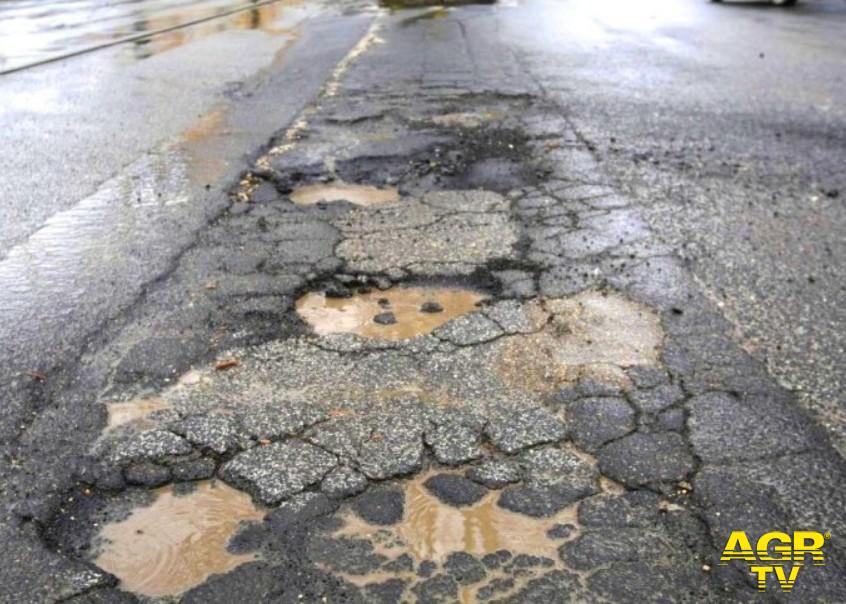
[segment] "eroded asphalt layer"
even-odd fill
[[[101,524],[121,517],[153,487],[217,477],[269,509],[264,521],[245,524],[230,544],[231,550],[259,557],[182,594],[185,601],[515,601],[656,601],[845,600],[846,584],[839,537],[845,534],[844,464],[820,431],[756,361],[734,343],[727,323],[699,291],[671,250],[659,245],[631,201],[612,187],[557,105],[506,46],[496,43],[495,22],[470,9],[430,19],[383,16],[297,124],[277,136],[236,191],[232,205],[124,317],[98,335],[77,369],[60,385],[32,385],[42,407],[18,436],[6,477],[3,588],[9,601],[134,602],[113,577],[94,566]],[[294,301],[307,291],[328,290],[335,296],[410,284],[466,287],[489,296],[477,309],[415,339],[387,342],[345,334],[316,336],[295,312]],[[538,520],[569,513],[572,521],[549,529],[552,556],[503,550],[481,555],[458,551],[436,560],[418,556],[390,530],[404,519],[410,477],[428,471],[427,488],[447,506],[465,507],[492,495],[500,509]],[[794,529],[831,530],[827,567],[805,567],[793,593],[758,594],[746,568],[717,566],[718,551],[732,529],[759,533]],[[366,208],[340,203],[295,206],[289,196],[298,187],[333,181],[399,188],[400,202]],[[156,397],[161,408],[143,420],[104,431],[108,403]],[[372,533],[344,531],[351,517],[369,522]],[[240,363],[220,371],[214,361],[230,357]]]

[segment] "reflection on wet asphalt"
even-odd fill
[[[78,52],[112,42],[178,27],[204,20],[186,29],[178,29],[153,38],[136,39],[131,46],[132,57],[142,59],[204,36],[232,29],[259,29],[272,28],[272,21],[280,16],[286,5],[299,4],[299,0],[283,0],[269,3],[265,0],[149,0],[142,2],[110,2],[106,0],[81,0],[73,2],[35,2],[31,0],[9,0],[0,4],[0,37],[5,41],[0,56],[0,72]]]

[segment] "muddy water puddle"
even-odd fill
[[[426,489],[420,481],[413,481],[406,491],[407,514],[396,529],[397,534],[407,545],[411,553],[419,560],[430,559],[442,563],[451,552],[464,551],[477,556],[482,556],[505,549],[513,553],[524,553],[556,559],[558,543],[546,537],[546,533],[555,523],[575,523],[575,508],[566,510],[550,519],[538,519],[511,512],[497,505],[499,493],[491,492],[474,506],[458,508],[442,503]]]
[[[395,187],[380,188],[375,186],[338,183],[308,185],[298,188],[291,194],[291,200],[295,203],[301,205],[312,205],[323,202],[336,202],[345,201],[359,206],[370,207],[399,202],[400,198],[398,191]]]
[[[94,563],[120,579],[122,589],[151,597],[177,595],[199,584],[212,574],[227,572],[244,563],[256,559],[254,554],[230,554],[225,548],[242,521],[260,521],[266,513],[254,505],[249,496],[218,481],[199,482],[195,490],[185,495],[176,495],[172,486],[158,489],[153,505],[136,509],[124,520],[106,525],[99,535],[106,542]]]
[[[320,335],[339,333],[351,333],[366,337],[395,341],[407,339],[427,334],[452,319],[477,309],[477,304],[487,296],[473,290],[454,288],[416,287],[396,287],[383,290],[356,294],[348,298],[329,298],[322,292],[311,292],[298,299],[297,310],[301,317]]]
[[[496,505],[500,491],[491,491],[473,506],[454,507],[440,501],[423,484],[435,472],[427,472],[408,482],[405,488],[405,511],[402,520],[394,526],[384,527],[371,525],[352,512],[346,513],[344,526],[336,532],[336,536],[368,539],[374,543],[376,552],[392,560],[408,553],[414,560],[416,568],[422,561],[430,561],[442,566],[452,552],[467,552],[479,558],[506,550],[515,557],[521,554],[544,557],[553,561],[555,567],[560,567],[558,550],[563,540],[549,538],[546,533],[557,525],[570,525],[571,533],[566,540],[574,539],[578,534],[577,503],[548,518],[533,518],[509,511]],[[344,575],[347,580],[362,586],[375,581],[385,581],[404,574],[378,571],[367,575]],[[476,592],[480,585],[460,587],[458,601],[468,603],[480,601]],[[534,574],[526,572],[523,578],[515,577],[513,592]],[[491,570],[488,579],[505,576],[503,572]],[[405,573],[411,582],[419,578],[410,573]],[[543,567],[545,572],[553,567]]]
[[[576,503],[549,518],[534,518],[513,512],[497,506],[500,491],[490,491],[476,505],[456,507],[443,503],[423,485],[434,474],[425,473],[408,482],[405,492],[405,510],[403,518],[399,523],[387,529],[369,524],[351,512],[346,515],[344,527],[339,531],[339,535],[361,537],[387,530],[399,540],[379,539],[389,545],[383,547],[377,544],[377,550],[391,558],[407,552],[418,561],[429,560],[442,564],[450,553],[461,551],[480,557],[505,549],[515,555],[523,553],[557,559],[560,542],[547,537],[546,533],[556,524],[570,524],[577,526]]]

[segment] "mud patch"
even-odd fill
[[[345,201],[359,206],[370,207],[399,202],[400,197],[396,187],[380,188],[374,186],[337,183],[308,185],[298,188],[291,193],[291,200],[295,203],[301,205],[312,205],[323,202],[334,202]]]
[[[347,298],[329,298],[322,292],[310,292],[301,297],[296,303],[297,313],[320,335],[339,333],[351,333],[366,337],[395,341],[408,339],[427,334],[452,319],[477,309],[478,303],[486,298],[484,294],[469,289],[425,287],[394,287],[387,290],[356,294]]]
[[[108,414],[107,431],[115,428],[132,423],[139,427],[152,426],[152,422],[145,421],[146,417],[153,412],[168,409],[170,406],[166,401],[160,398],[147,398],[143,399],[136,399],[126,402],[112,403],[107,405]]]
[[[622,369],[634,366],[658,366],[664,334],[659,316],[653,310],[629,300],[616,292],[587,291],[572,297],[545,300],[543,306],[548,316],[548,325],[539,333],[510,339],[501,350],[497,364],[497,373],[506,384],[537,392],[552,392],[565,383],[587,378],[603,382],[618,382],[620,386],[628,387],[628,379]]]
[[[505,115],[499,111],[483,111],[479,112],[464,112],[448,113],[435,116],[430,119],[436,125],[453,128],[455,127],[472,129],[480,127],[489,122],[502,119]]]
[[[409,9],[422,8],[434,6],[454,6],[478,4],[483,5],[487,5],[496,4],[498,0],[380,0],[379,5],[384,8],[388,8],[392,10]]]
[[[120,578],[122,589],[147,596],[156,597],[177,595],[201,583],[212,574],[223,573],[256,558],[253,554],[236,555],[227,552],[226,545],[242,521],[260,521],[265,514],[253,504],[249,496],[220,482],[201,482],[189,494],[178,496],[172,486],[156,490],[156,498],[152,505],[136,509],[126,519],[106,525],[99,535],[106,542],[95,562],[101,568]]]

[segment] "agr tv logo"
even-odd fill
[[[814,531],[794,531],[792,537],[786,533],[774,531],[763,534],[757,541],[755,550],[753,550],[749,539],[744,531],[733,531],[729,537],[722,553],[719,564],[724,566],[733,560],[742,560],[748,564],[750,572],[757,576],[757,584],[759,591],[765,591],[768,578],[773,575],[782,591],[790,592],[795,584],[802,566],[808,563],[817,566],[825,566],[825,557],[822,549],[826,540],[830,539],[830,533],[822,533]]]

